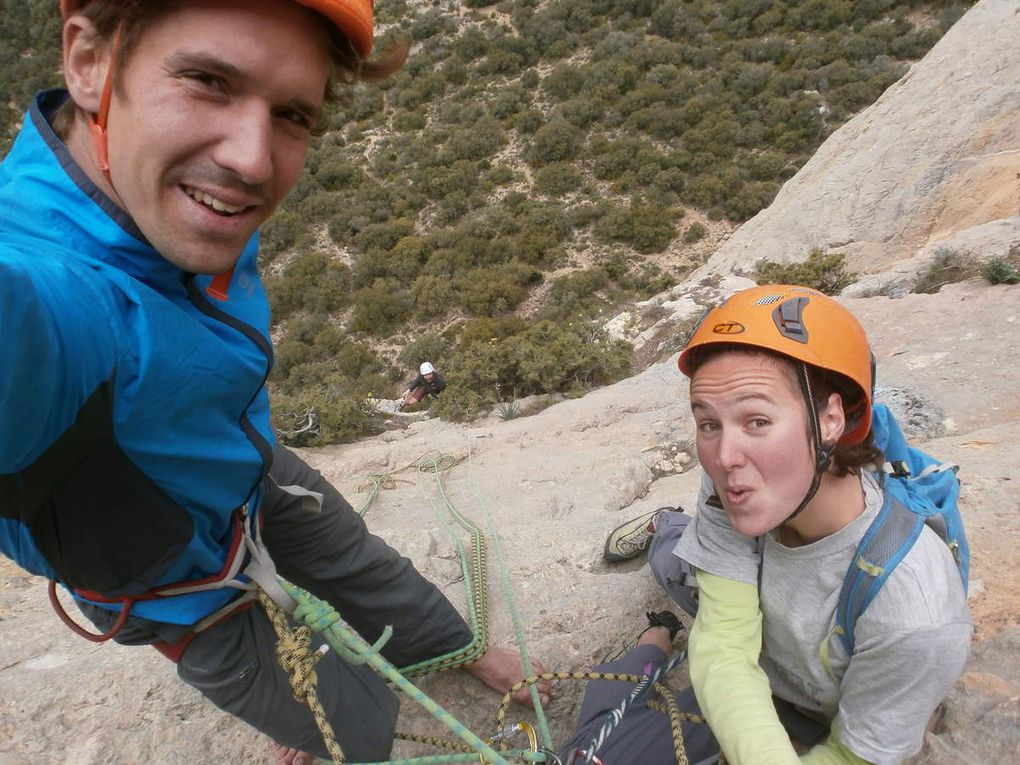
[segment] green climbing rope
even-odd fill
[[[471,546],[470,563],[459,535],[451,529],[431,496],[426,495],[435,516],[456,545],[464,576],[468,614],[473,640],[465,646],[449,653],[414,664],[401,670],[406,677],[414,677],[462,666],[477,660],[484,654],[488,644],[488,622],[486,540],[480,529],[460,513],[449,499],[445,483],[446,475],[464,459],[441,454],[437,452],[428,452],[418,460],[419,485],[424,488],[424,477],[433,476],[446,511],[453,520],[469,534]]]
[[[293,616],[311,628],[322,633],[328,644],[346,660],[355,664],[366,663],[436,718],[464,743],[408,734],[397,734],[398,738],[447,748],[456,752],[375,763],[355,763],[349,765],[431,765],[435,763],[467,762],[496,765],[509,765],[510,761],[521,763],[544,763],[555,758],[548,727],[535,685],[544,680],[623,680],[636,683],[651,680],[640,676],[590,672],[548,673],[530,677],[511,688],[504,696],[497,714],[497,729],[504,732],[513,728],[504,726],[506,712],[513,697],[521,688],[530,687],[545,746],[542,750],[509,749],[500,734],[483,741],[407,679],[464,665],[478,659],[486,650],[488,638],[486,539],[481,530],[456,508],[447,493],[446,476],[458,463],[471,458],[470,444],[467,456],[458,458],[436,452],[428,452],[412,464],[391,473],[370,475],[369,496],[356,511],[361,515],[365,514],[382,488],[391,488],[398,480],[394,474],[413,467],[417,469],[418,480],[434,514],[456,546],[464,578],[469,616],[473,637],[469,644],[452,652],[398,670],[378,653],[390,634],[389,627],[374,647],[370,645],[345,623],[331,606],[292,584],[281,581],[284,588],[299,604]],[[515,605],[499,536],[472,477],[472,492],[488,527],[525,670],[530,668],[521,620]],[[704,721],[700,718],[680,712],[668,690],[657,682],[654,687],[664,702],[648,701],[647,705],[670,717],[672,737],[680,765],[687,763],[680,731],[680,720]],[[467,554],[459,534],[453,530],[424,485],[426,477],[434,477],[445,513],[470,536],[471,554]],[[503,749],[498,754],[492,747],[497,740]],[[534,748],[536,739],[532,731],[529,735]]]
[[[523,624],[517,609],[505,556],[503,554],[501,538],[474,479],[472,451],[469,441],[467,459],[469,470],[469,483],[476,502],[485,521],[493,547],[507,609],[510,616],[521,658],[523,672],[526,676],[533,671],[525,638]],[[548,723],[538,692],[537,686],[533,685],[530,692],[544,746],[548,749],[554,749]]]
[[[508,765],[507,760],[418,688],[380,654],[378,648],[367,643],[359,634],[343,621],[337,612],[328,604],[295,585],[280,579],[280,584],[298,604],[292,616],[299,622],[322,634],[329,645],[351,664],[366,664],[444,724],[456,737],[473,747],[477,757],[480,753],[491,765]],[[382,645],[382,638],[376,646]]]
[[[488,643],[486,542],[481,530],[458,512],[446,495],[445,480],[447,473],[463,461],[465,457],[455,457],[432,450],[410,464],[389,473],[367,475],[369,495],[356,512],[364,516],[382,488],[392,487],[398,480],[395,475],[411,468],[417,471],[418,481],[434,515],[450,537],[457,549],[465,586],[469,625],[473,636],[471,642],[451,652],[401,668],[401,673],[406,677],[417,677],[462,666],[477,660],[485,653]],[[471,555],[467,554],[459,535],[452,529],[434,499],[424,490],[426,477],[434,477],[446,511],[470,535]]]

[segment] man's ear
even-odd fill
[[[846,429],[846,418],[840,393],[832,392],[819,415],[819,423],[821,439],[824,444],[835,444],[844,433]]]
[[[76,14],[68,19],[63,28],[63,65],[65,82],[71,98],[84,111],[94,114],[99,112],[102,95],[107,69],[110,63],[110,46],[98,33],[94,25],[87,19]]]

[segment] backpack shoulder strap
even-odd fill
[[[883,506],[860,541],[845,575],[837,606],[835,631],[848,654],[853,655],[855,640],[854,630],[857,620],[865,611],[893,571],[910,550],[920,535],[925,522],[923,517],[913,512],[894,496],[894,492],[886,491]]]

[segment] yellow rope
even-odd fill
[[[509,705],[514,695],[522,689],[543,681],[584,680],[598,680],[621,681],[635,683],[641,680],[643,676],[631,674],[591,672],[553,672],[529,677],[514,685],[504,696],[497,713],[497,728],[502,730]],[[671,691],[659,682],[653,686],[663,699],[664,704],[656,701],[646,701],[647,706],[670,716],[671,733],[677,758],[678,765],[688,765],[682,734],[681,721],[686,720],[696,723],[705,724],[706,720],[701,716],[681,711]],[[720,753],[719,765],[726,765]]]
[[[311,629],[305,625],[293,630],[288,623],[283,611],[260,587],[258,593],[259,600],[270,619],[278,638],[276,650],[278,660],[282,668],[288,673],[293,694],[295,699],[308,705],[332,759],[336,765],[342,765],[346,762],[345,757],[317,695],[315,666],[323,654],[311,651]]]
[[[670,719],[671,734],[677,759],[678,765],[689,765],[683,740],[681,722],[685,720],[696,723],[706,723],[705,719],[701,716],[681,711],[671,690],[661,683],[655,683],[653,687],[661,696],[663,703],[652,700],[646,701],[647,706],[668,715]]]
[[[338,765],[344,765],[346,759],[317,696],[315,666],[323,654],[311,651],[311,629],[306,626],[291,628],[281,608],[262,590],[258,589],[259,600],[270,619],[278,638],[276,649],[279,664],[288,673],[294,698],[308,705],[332,759]],[[472,533],[474,544],[473,572],[479,580],[473,589],[473,605],[481,617],[481,635],[476,634],[471,644],[449,655],[402,670],[402,674],[413,676],[448,669],[471,660],[486,646],[485,552],[484,539],[477,528],[468,522],[447,503],[455,519]],[[519,690],[545,680],[601,680],[639,682],[643,676],[627,674],[587,672],[555,672],[529,677],[513,686],[504,696],[497,714],[497,729],[503,731],[506,713],[512,699]],[[665,703],[647,700],[646,705],[669,716],[678,765],[689,765],[684,748],[681,725],[682,719],[704,724],[704,718],[680,711],[671,692],[659,682],[654,685]],[[462,743],[422,735],[396,732],[395,738],[463,752],[473,752],[473,748]],[[422,473],[423,459],[388,474],[371,476],[373,494],[358,513],[364,514],[379,488],[392,488],[398,480],[393,475],[416,465]],[[442,492],[442,475],[467,458],[443,456],[441,465],[434,461],[431,469],[439,478]],[[531,751],[537,751],[537,739],[530,725],[519,723],[530,730]],[[507,750],[507,742],[500,740],[500,749]]]
[[[398,732],[394,733],[394,738],[410,742],[423,744],[455,751],[466,752],[471,752],[476,751],[470,746],[460,742],[435,737],[409,733]]]

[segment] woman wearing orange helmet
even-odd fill
[[[775,763],[898,763],[919,750],[928,720],[963,668],[972,629],[961,579],[946,545],[927,528],[857,623],[856,647],[850,657],[834,634],[835,610],[845,574],[858,543],[883,504],[883,482],[875,471],[882,461],[871,434],[873,364],[865,333],[854,316],[835,300],[813,289],[771,284],[738,292],[704,315],[678,358],[679,369],[690,379],[690,400],[704,478],[698,513],[688,527],[682,513],[662,513],[649,552],[653,573],[678,602],[691,602],[683,572],[695,572],[698,591],[695,625],[690,638],[691,674],[696,696],[729,762],[768,765]],[[793,747],[791,736],[812,747],[801,756]]]

